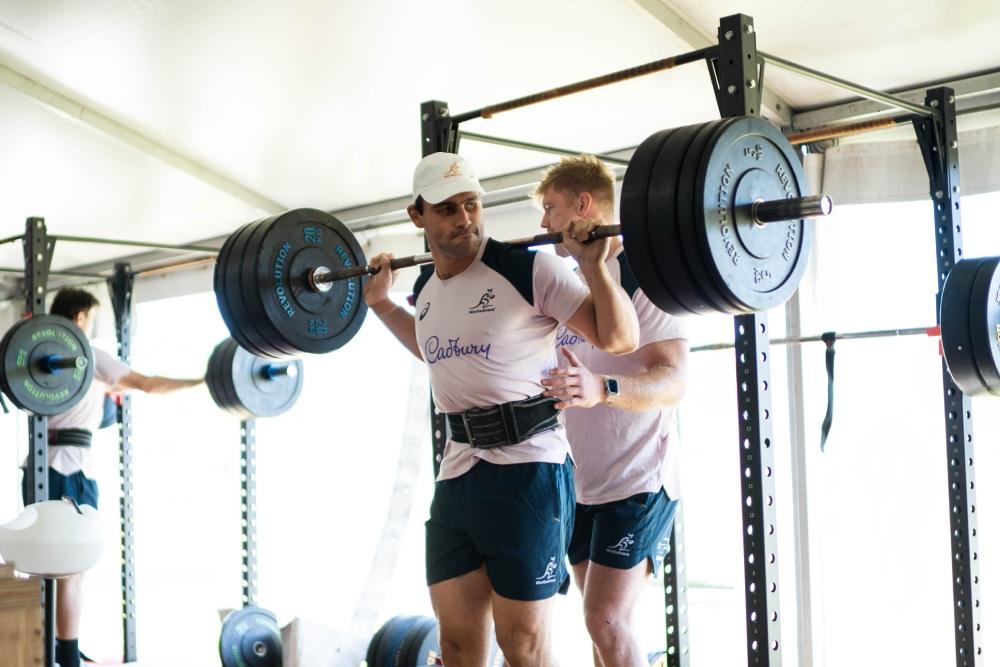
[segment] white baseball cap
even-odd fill
[[[470,163],[459,155],[453,153],[437,152],[423,158],[414,170],[413,185],[413,203],[420,197],[430,204],[437,204],[457,194],[464,192],[472,192],[485,193]]]

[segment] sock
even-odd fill
[[[80,657],[77,639],[70,640],[56,639],[56,661],[60,667],[80,667]]]

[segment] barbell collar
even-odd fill
[[[813,195],[804,197],[754,202],[751,207],[751,214],[755,224],[761,224],[827,216],[832,212],[833,206],[832,198],[828,195]]]
[[[70,356],[50,355],[39,359],[38,364],[39,368],[46,373],[53,374],[65,369],[86,368],[88,362],[86,357],[82,356]]]

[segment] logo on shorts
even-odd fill
[[[629,547],[634,544],[633,534],[629,533],[613,545],[608,546],[605,550],[609,553],[624,556],[629,556],[630,554]]]
[[[480,298],[478,303],[469,309],[469,314],[491,312],[495,310],[495,307],[490,303],[496,298],[492,288],[488,288]]]
[[[428,301],[425,305],[421,311],[419,315],[419,320],[422,321],[426,315],[428,311],[430,306],[430,302]]]
[[[556,578],[555,573],[557,568],[556,557],[551,557],[549,562],[546,566],[544,573],[535,580],[536,585],[544,585],[554,583],[556,582]]]

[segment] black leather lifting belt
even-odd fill
[[[539,395],[519,401],[511,402],[487,408],[475,408],[467,411],[447,414],[452,440],[485,449],[517,444],[539,433],[559,427],[558,411],[553,407],[559,400]]]
[[[85,447],[91,447],[92,441],[92,432],[86,429],[74,428],[52,430],[49,431],[49,445]]]

